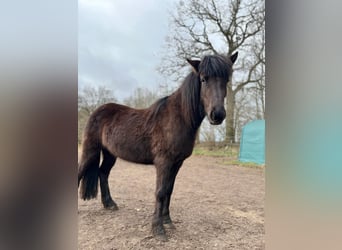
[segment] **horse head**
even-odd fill
[[[227,84],[230,80],[232,73],[232,66],[236,60],[238,55],[238,51],[229,57],[225,57],[220,55],[214,55],[206,56],[201,60],[193,60],[187,59],[188,63],[192,66],[193,70],[198,77],[199,83],[201,85],[200,98],[206,114],[211,125],[216,125],[221,124],[226,117],[226,113],[224,105],[224,98],[226,97],[227,89]]]

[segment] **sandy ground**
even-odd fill
[[[265,170],[261,168],[254,168],[222,165],[223,158],[219,158],[200,156],[192,156],[183,163],[183,165],[177,177],[171,203],[170,210],[176,229],[167,229],[168,242],[162,242],[153,238],[151,234],[151,220],[154,207],[155,167],[151,166],[140,165],[118,160],[112,171],[109,179],[112,196],[119,207],[118,211],[104,210],[102,206],[99,194],[97,199],[85,201],[79,199],[78,212],[78,249],[85,249],[232,249],[241,250],[264,249],[265,240],[264,233]]]

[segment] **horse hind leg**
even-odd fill
[[[101,196],[101,200],[104,207],[104,208],[109,209],[117,210],[118,209],[117,205],[112,198],[110,192],[108,182],[108,178],[111,170],[116,161],[116,157],[109,152],[108,150],[104,149],[102,149],[103,156],[103,160],[100,167],[99,176],[100,180]]]

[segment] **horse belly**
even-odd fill
[[[136,146],[134,147],[126,148],[122,148],[118,149],[118,157],[127,161],[143,164],[153,164],[153,158],[151,154],[143,147]]]
[[[119,138],[115,139],[117,140],[113,140],[113,144],[109,145],[109,149],[115,156],[125,160],[127,161],[144,164],[152,164],[153,162],[153,158],[149,144],[150,144],[148,139],[134,138],[130,138],[122,136]]]

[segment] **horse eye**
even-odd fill
[[[208,79],[208,77],[202,77],[201,79],[201,83],[206,83]]]

